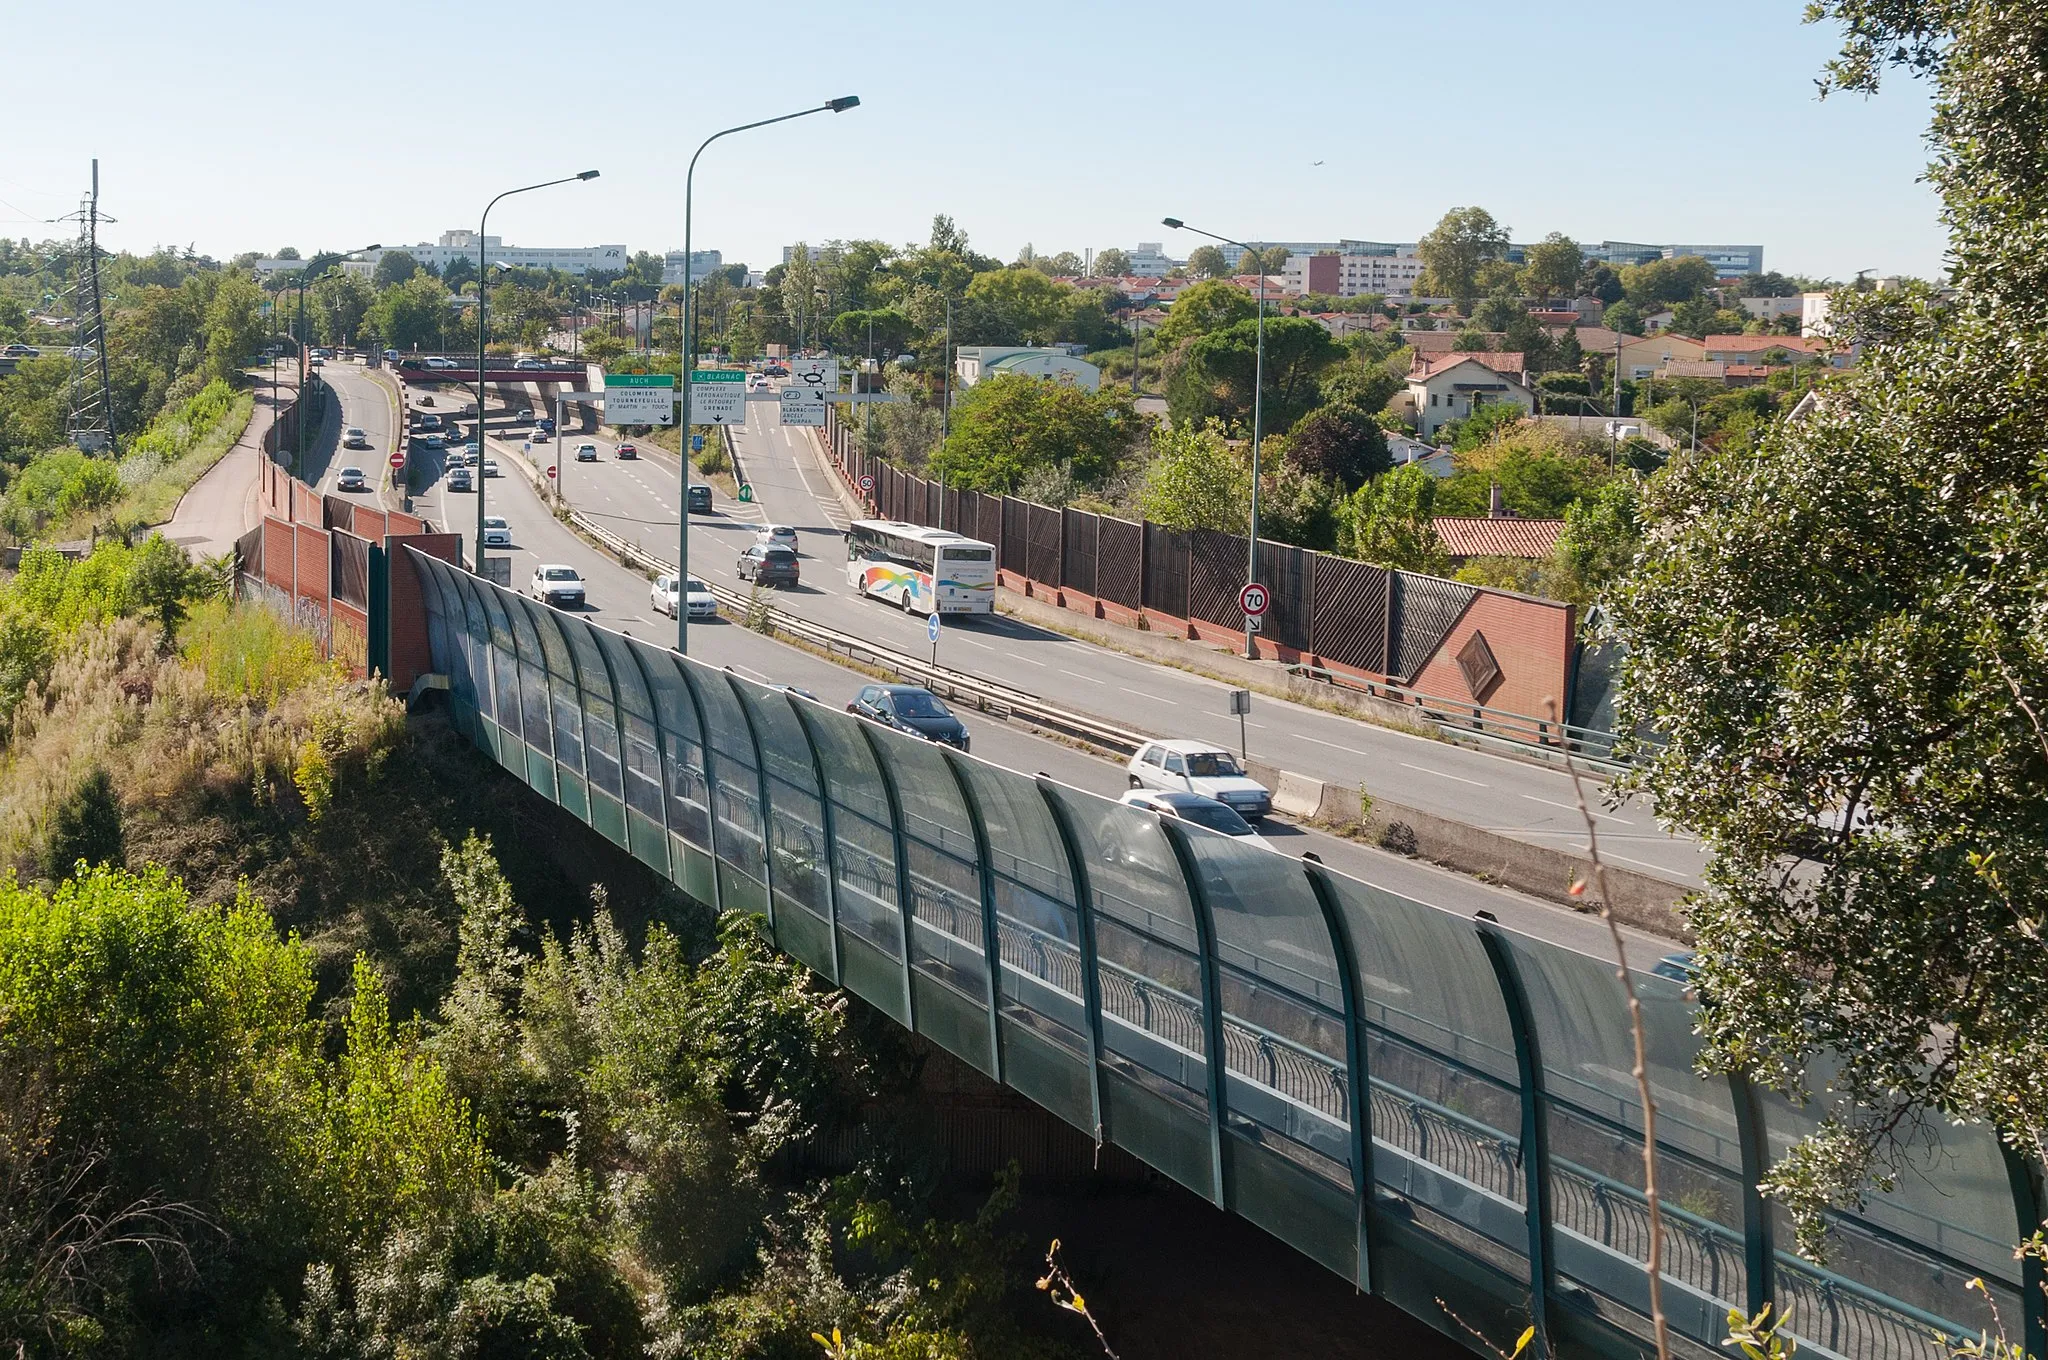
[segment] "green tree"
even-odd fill
[[[449,316],[445,288],[437,278],[423,272],[417,272],[405,281],[382,289],[367,315],[368,326],[387,346],[403,350],[440,348]],[[390,259],[388,255],[380,263],[380,269]]]
[[[1257,302],[1252,294],[1226,279],[1214,278],[1185,289],[1171,306],[1166,319],[1155,332],[1156,341],[1166,349],[1257,316]]]
[[[1208,529],[1243,534],[1247,528],[1250,478],[1244,461],[1231,447],[1214,421],[1197,427],[1180,422],[1153,430],[1152,453],[1139,499],[1144,517],[1172,530]]]
[[[188,603],[198,584],[185,550],[159,533],[153,533],[136,555],[130,571],[129,587],[135,603],[154,616],[160,628],[160,648],[167,653],[175,648],[177,632],[186,615]]]
[[[403,250],[387,250],[380,257],[372,277],[373,286],[381,294],[384,290],[407,282],[423,271],[423,267],[416,257]]]
[[[1393,353],[1379,356],[1376,362],[1361,351],[1359,359],[1335,363],[1323,372],[1321,382],[1322,400],[1329,405],[1349,405],[1375,416],[1406,389],[1405,375],[1409,366],[1406,359]]]
[[[1244,321],[1202,337],[1189,344],[1182,364],[1169,383],[1169,410],[1175,423],[1198,423],[1214,415],[1230,423],[1249,422],[1258,373],[1258,322]],[[1321,324],[1307,317],[1268,318],[1264,327],[1264,374],[1263,417],[1267,432],[1283,432],[1319,401],[1318,376],[1343,355],[1340,347]]]
[[[1551,232],[1539,243],[1527,249],[1521,276],[1521,286],[1524,291],[1541,299],[1571,297],[1574,293],[1585,264],[1583,252],[1576,242],[1561,233]]]
[[[1407,570],[1442,574],[1448,562],[1433,524],[1437,479],[1420,466],[1408,464],[1386,472],[1350,495],[1340,511],[1339,546],[1343,553],[1364,561]]]
[[[1298,422],[1286,437],[1285,461],[1306,475],[1329,477],[1347,493],[1388,470],[1391,465],[1385,433],[1374,418],[1374,411],[1350,404],[1325,405]]]
[[[1130,394],[1122,387],[1099,392],[1023,375],[1001,374],[978,381],[958,403],[947,442],[930,460],[929,475],[946,479],[949,485],[995,494],[1012,494],[1035,469],[1059,468],[1084,487],[1098,483],[1119,465],[1140,432]]]
[[[260,350],[265,332],[261,293],[252,279],[239,273],[230,273],[220,280],[205,311],[205,365],[207,377],[229,381],[239,374],[243,365]]]
[[[1645,333],[1645,323],[1641,311],[1631,301],[1623,300],[1608,305],[1603,311],[1602,325],[1608,329],[1627,334],[1640,336]]]
[[[109,772],[102,766],[94,766],[56,807],[43,842],[40,865],[43,877],[55,883],[69,877],[78,865],[125,867],[125,840],[121,808]]]
[[[1016,332],[1026,344],[1044,344],[1051,339],[1064,311],[1064,300],[1072,291],[1033,267],[1012,268],[976,275],[965,290],[965,301],[985,309],[999,320],[1003,329]]]
[[[1467,311],[1480,290],[1479,274],[1484,265],[1504,258],[1508,244],[1508,230],[1481,207],[1464,207],[1450,210],[1418,243],[1417,252],[1426,268],[1416,290],[1429,295],[1450,297],[1461,313]]]
[[[2039,1016],[2048,967],[2039,943],[2048,908],[2048,753],[2039,716],[2048,700],[2048,654],[2038,620],[2048,578],[2041,468],[2048,436],[2030,396],[2048,350],[2040,231],[2048,216],[2048,13],[2013,0],[1966,6],[1907,0],[1823,0],[1812,12],[1843,24],[1847,44],[1827,76],[1832,88],[1867,89],[1895,62],[1934,77],[1933,180],[1950,230],[1951,299],[1918,290],[1837,296],[1831,325],[1863,345],[1859,367],[1830,384],[1814,411],[1773,427],[1755,451],[1676,459],[1652,485],[1645,513],[1653,550],[1615,594],[1616,633],[1627,648],[1622,719],[1655,725],[1669,743],[1634,782],[1711,853],[1688,918],[1699,939],[1702,1030],[1713,1062],[1795,1090],[1809,1062],[1828,1054],[1827,1117],[1767,1178],[1816,1244],[1823,1209],[1903,1172],[1929,1127],[1963,1119],[1990,1120],[2031,1166],[2048,1135],[2048,1037]]]
[[[1683,256],[1666,259],[1657,259],[1624,268],[1620,275],[1629,301],[1642,311],[1648,313],[1698,298],[1716,283],[1716,271],[1711,262],[1700,256]]]
[[[1624,476],[1608,480],[1590,495],[1577,499],[1563,511],[1565,523],[1558,537],[1544,581],[1546,593],[1556,598],[1582,604],[1601,602],[1608,588],[1633,566],[1643,544],[1642,487],[1636,478]]]
[[[1112,247],[1099,252],[1094,259],[1093,275],[1099,278],[1116,278],[1128,276],[1130,271],[1130,259],[1128,253],[1120,248]]]
[[[1207,280],[1221,279],[1229,276],[1232,272],[1218,246],[1206,244],[1197,247],[1189,254],[1186,267],[1191,276]]]
[[[315,325],[315,333],[325,343],[335,345],[353,343],[360,334],[363,321],[375,301],[376,292],[363,276],[336,271],[323,277],[315,283],[309,293],[308,306]]]
[[[1510,292],[1497,292],[1480,301],[1471,314],[1472,327],[1484,332],[1504,332],[1519,319],[1527,319],[1527,310],[1516,295]]]

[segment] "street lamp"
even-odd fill
[[[338,263],[354,255],[381,249],[379,242],[361,248],[332,255],[318,255],[299,271],[297,283],[298,335],[300,374],[299,388],[296,395],[298,434],[294,476],[302,479],[307,440],[306,408],[304,399],[309,382],[308,375],[304,297],[308,284],[323,276]],[[272,397],[275,407],[275,389],[273,384]]]
[[[726,136],[822,112],[840,113],[859,105],[858,97],[844,96],[796,112],[728,128],[712,134],[701,143],[691,157],[686,173],[683,291],[685,309],[682,340],[685,351],[679,362],[680,403],[679,474],[681,493],[679,504],[679,601],[686,597],[689,574],[689,507],[691,403],[690,379],[695,360],[691,339],[694,310],[691,247],[694,169],[698,159],[711,143]],[[689,610],[681,605],[676,609],[677,653],[687,655]]]
[[[598,177],[599,171],[592,169],[570,176],[503,191],[487,204],[481,216],[477,237],[478,259],[478,328],[476,394],[477,401],[476,440],[478,452],[476,474],[473,479],[476,499],[476,533],[473,552],[474,573],[480,577],[485,575],[484,529],[486,496],[483,463],[486,451],[485,367],[487,297],[489,273],[486,257],[486,231],[489,212],[504,197],[571,182],[587,181]]]
[[[1264,341],[1264,324],[1266,304],[1266,272],[1262,246],[1257,249],[1259,272],[1257,335],[1255,361],[1254,417],[1251,451],[1251,477],[1247,584],[1256,583],[1258,579],[1259,487],[1262,416]],[[1171,229],[1184,229],[1222,243],[1237,246],[1243,251],[1253,252],[1255,248],[1242,242],[1187,225],[1180,219],[1166,216],[1161,223]],[[1257,659],[1256,637],[1248,622],[1246,630],[1246,658]],[[1134,344],[1134,365],[1137,356]]]

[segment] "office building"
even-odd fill
[[[722,252],[715,250],[700,250],[690,252],[689,277],[694,280],[702,280],[723,267]],[[683,251],[673,250],[665,254],[662,281],[664,285],[681,285],[685,281]]]
[[[624,244],[608,244],[584,247],[544,248],[505,245],[502,237],[492,235],[483,237],[483,263],[487,266],[501,263],[521,268],[554,269],[578,276],[595,270],[617,272],[625,269],[630,253]],[[349,272],[372,272],[383,255],[395,249],[410,255],[420,263],[439,273],[460,258],[476,264],[480,256],[476,232],[459,229],[442,233],[437,243],[399,246],[359,253],[350,264]]]

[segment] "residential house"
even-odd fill
[[[1333,337],[1342,338],[1354,334],[1370,332],[1385,328],[1388,324],[1387,318],[1377,313],[1326,312],[1305,314],[1323,326]]]
[[[1696,378],[1726,383],[1728,366],[1725,361],[1714,359],[1699,360],[1673,360],[1655,372],[1654,378],[1659,381],[1683,378]]]
[[[1501,513],[1484,516],[1436,516],[1432,524],[1449,557],[1455,564],[1474,557],[1504,557],[1538,561],[1549,559],[1565,522],[1561,519],[1532,519]]]
[[[1390,433],[1387,437],[1388,450],[1394,467],[1417,464],[1431,475],[1438,478],[1448,478],[1454,474],[1455,467],[1451,451],[1399,433]]]
[[[1744,334],[1706,336],[1702,342],[1705,357],[1728,363],[1757,364],[1766,362],[1764,356],[1774,354],[1782,355],[1778,362],[1786,364],[1819,361],[1831,362],[1838,366],[1846,366],[1848,355],[1833,355],[1831,343],[1824,338]]]
[[[1771,321],[1786,317],[1802,317],[1805,304],[1802,296],[1795,295],[1788,297],[1746,297],[1739,300],[1741,308],[1751,316],[1762,320]]]
[[[1446,422],[1469,416],[1477,405],[1507,403],[1518,406],[1525,415],[1535,411],[1535,397],[1525,373],[1525,357],[1520,351],[1452,352],[1443,354],[1417,354],[1408,378],[1407,398],[1420,437],[1429,441]]]
[[[961,346],[955,349],[955,371],[962,387],[970,387],[985,378],[1006,374],[1021,374],[1095,391],[1100,389],[1101,369],[1058,348],[1041,347]]]
[[[1436,330],[1432,331],[1404,331],[1401,337],[1416,354],[1440,355],[1452,352],[1456,347],[1456,342],[1462,330]],[[1498,345],[1505,340],[1504,332],[1485,332],[1489,345]]]

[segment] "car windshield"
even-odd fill
[[[1237,777],[1243,775],[1243,769],[1224,751],[1188,753],[1185,758],[1188,775],[1195,777]]]
[[[543,578],[548,581],[575,582],[580,579],[573,568],[565,567],[549,567],[543,569]]]
[[[506,527],[506,521],[504,518],[495,516],[487,516],[484,521],[486,528],[502,528]]]
[[[795,562],[796,554],[788,548],[772,547],[765,550],[763,554],[765,559],[779,563]]]
[[[709,593],[709,586],[701,580],[696,578],[689,578],[686,589],[690,593]]]
[[[952,716],[947,708],[935,695],[923,690],[900,690],[892,693],[894,711],[901,717],[930,717],[935,718]]]
[[[1232,809],[1219,803],[1209,802],[1178,807],[1178,812],[1182,819],[1212,830],[1235,836],[1255,834],[1249,824]]]

